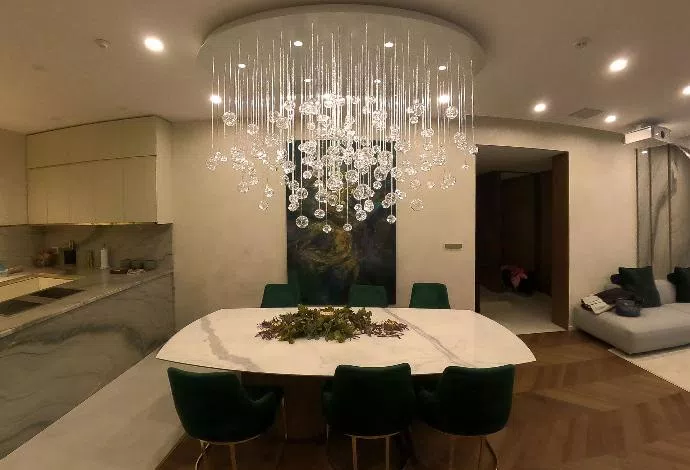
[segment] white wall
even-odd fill
[[[0,225],[15,225],[27,223],[26,163],[26,137],[22,134],[12,132],[0,129]]]
[[[271,282],[286,282],[286,213],[284,189],[272,184],[276,191],[270,209],[265,213],[258,210],[257,205],[262,196],[264,182],[248,194],[237,193],[238,174],[226,166],[212,172],[206,169],[205,160],[210,154],[210,129],[208,121],[173,124],[173,161],[174,209],[173,242],[175,258],[176,316],[178,328],[220,307],[259,306],[264,285]],[[443,192],[437,189],[427,195],[422,194],[425,211],[413,213],[409,208],[412,191],[407,190],[408,198],[399,208],[397,227],[397,296],[399,305],[408,305],[412,282],[417,281],[440,281],[448,285],[452,305],[458,308],[472,308],[474,304],[474,213],[475,181],[473,170],[465,171],[460,169],[463,162],[450,153],[449,160],[458,181],[453,190]],[[443,243],[463,243],[464,249],[458,252],[444,251]],[[275,182],[276,175],[272,172],[270,181]]]
[[[264,283],[286,281],[285,194],[277,189],[271,209],[264,213],[256,209],[262,190],[242,195],[237,192],[238,174],[226,166],[210,173],[203,164],[210,153],[210,129],[208,121],[173,124],[173,184],[176,317],[178,328],[218,308],[259,305]],[[623,146],[621,135],[572,127],[524,121],[485,118],[478,121],[477,140],[479,144],[540,148],[568,151],[570,155],[570,303],[576,306],[580,297],[600,289],[619,265],[635,265],[636,259],[635,152]],[[475,169],[461,170],[463,159],[450,153],[449,167],[459,180],[452,191],[421,192],[426,207],[423,212],[411,213],[408,204],[400,204],[397,225],[397,296],[399,305],[406,305],[413,281],[438,281],[448,284],[452,305],[456,308],[474,308],[475,198]],[[443,250],[443,243],[463,243],[463,250],[456,252]]]
[[[581,128],[527,121],[487,118],[478,121],[477,143],[496,145],[560,150],[569,152],[570,244],[570,305],[578,305],[581,297],[600,290],[619,266],[635,266],[637,262],[636,247],[637,240],[636,203],[636,163],[634,150],[624,145],[622,135]]]

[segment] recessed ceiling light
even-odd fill
[[[238,66],[238,68],[242,69],[246,68],[246,64],[242,63],[239,63]]]
[[[310,83],[312,81],[311,78],[305,78],[304,81],[306,83]]]
[[[438,68],[439,71],[443,71],[447,70],[447,66],[445,65],[440,65]]]
[[[609,66],[609,70],[612,72],[619,72],[623,70],[627,67],[629,61],[625,58],[618,58],[611,62]]]
[[[153,36],[149,36],[144,39],[144,44],[147,49],[153,52],[162,52],[164,49],[164,43],[158,38]]]
[[[611,115],[605,116],[607,117],[603,120],[607,123],[612,123],[616,121],[617,120],[617,116],[613,114],[609,114]]]
[[[540,102],[535,105],[533,109],[535,113],[541,113],[545,111],[546,111],[547,107],[546,103],[542,102]]]
[[[215,104],[219,104],[222,103],[222,99],[219,95],[215,94],[211,94],[213,95],[210,95],[210,99],[211,103]]]
[[[690,96],[690,84],[682,89],[682,94],[686,96]]]
[[[449,103],[450,99],[449,95],[442,95],[440,96],[439,97],[439,102],[443,104]]]
[[[642,150],[640,153],[643,155],[647,155],[648,154],[648,150]]]
[[[303,42],[299,40],[297,40],[293,42],[293,44],[295,47],[299,47],[303,46]]]
[[[384,47],[388,48],[392,48],[394,45],[394,43],[389,41],[385,43],[384,42]]]

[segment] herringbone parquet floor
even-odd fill
[[[679,388],[608,352],[605,344],[578,332],[557,332],[520,336],[538,358],[535,363],[518,366],[512,414],[507,429],[490,438],[499,455],[501,470],[565,469],[570,470],[657,470],[690,469],[690,393]],[[281,444],[277,433],[238,450],[240,469],[257,469],[304,470],[329,468],[324,443],[287,443],[280,454]],[[413,428],[413,438],[419,459],[418,463],[408,463],[407,469],[447,468],[448,439],[419,424]],[[191,468],[198,452],[198,443],[185,438],[160,465],[159,470],[174,470]],[[456,454],[457,468],[477,468],[476,441],[458,442],[459,449]],[[349,468],[349,441],[337,441],[329,447],[330,462],[337,468]],[[364,449],[360,468],[383,468],[383,446]],[[201,468],[210,470],[230,468],[226,449],[217,448]],[[482,468],[491,468],[493,463],[487,458],[482,460]]]

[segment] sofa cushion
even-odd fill
[[[671,304],[667,304],[666,306],[673,309],[684,313],[690,315],[690,303],[673,303]]]
[[[660,302],[662,305],[676,303],[676,288],[673,283],[667,280],[656,279],[655,284],[660,297]]]
[[[690,268],[686,268],[676,267],[673,273],[668,275],[668,280],[674,284],[676,291],[676,302],[686,303],[690,302]]]
[[[689,304],[671,304],[653,308],[642,308],[640,317],[630,318],[620,316],[612,312],[606,312],[599,315],[595,315],[579,307],[575,309],[573,320],[575,325],[580,329],[604,341],[629,354],[644,352],[690,344],[690,309],[684,312],[684,307]]]
[[[656,288],[653,271],[651,265],[643,268],[628,268],[620,267],[619,272],[621,275],[624,289],[634,292],[639,298],[641,302],[641,306],[645,308],[658,307],[661,305],[659,294]]]

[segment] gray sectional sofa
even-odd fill
[[[596,315],[580,307],[575,308],[573,322],[576,327],[610,344],[622,351],[629,354],[640,353],[690,344],[690,303],[676,303],[676,296],[675,287],[671,282],[664,280],[655,280],[656,286],[660,294],[661,306],[653,308],[642,308],[640,317],[628,317],[620,316],[611,311]]]

